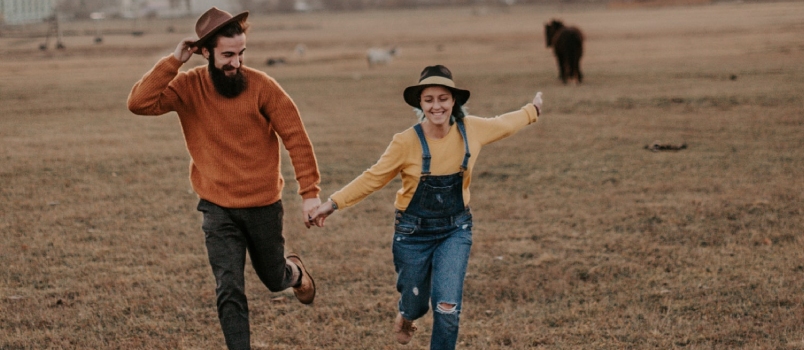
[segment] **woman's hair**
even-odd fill
[[[216,46],[217,46],[218,38],[222,36],[225,37],[232,38],[238,35],[246,33],[249,27],[249,22],[240,22],[236,21],[228,24],[217,31],[212,37],[208,39],[203,43],[203,47],[207,48],[207,49],[211,54]]]
[[[457,120],[463,120],[467,114],[467,110],[465,106],[455,99],[454,98],[454,92],[453,97],[455,103],[452,108],[452,114],[449,122],[451,126]],[[420,122],[424,121],[425,115],[421,108],[415,108],[413,109],[417,116]]]

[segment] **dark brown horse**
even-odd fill
[[[582,80],[582,74],[580,68],[580,60],[583,53],[583,43],[584,37],[581,31],[575,27],[566,27],[561,21],[553,20],[545,25],[545,38],[547,47],[553,47],[555,55],[557,59],[560,80],[566,84],[568,80],[577,79],[579,84]]]

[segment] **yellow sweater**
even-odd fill
[[[396,193],[395,208],[404,211],[411,200],[420,180],[422,163],[422,148],[416,133],[413,127],[395,135],[391,143],[376,164],[363,173],[342,189],[334,193],[331,198],[341,209],[355,205],[372,193],[382,188],[395,178],[397,174],[401,174],[402,188]],[[467,116],[464,120],[471,155],[468,165],[468,170],[464,173],[463,190],[464,205],[469,205],[470,195],[469,189],[472,171],[482,146],[497,141],[513,134],[528,125],[537,121],[538,117],[535,107],[531,104],[527,104],[522,109],[492,118],[483,118]],[[447,175],[459,172],[465,152],[463,141],[456,124],[453,124],[447,135],[441,139],[426,139],[431,153],[431,175]]]
[[[280,156],[279,137],[289,152],[299,186],[299,194],[304,198],[313,198],[319,195],[320,177],[313,149],[295,104],[275,80],[263,72],[243,66],[241,70],[246,77],[248,87],[236,98],[226,98],[216,92],[206,66],[195,67],[185,72],[179,72],[182,63],[171,54],[161,60],[134,85],[128,98],[128,109],[138,115],[160,115],[173,111],[177,112],[191,159],[190,178],[193,188],[200,197],[224,207],[241,208],[268,205],[280,200],[284,182],[280,170]]]

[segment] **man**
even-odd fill
[[[218,314],[228,349],[248,349],[250,345],[249,320],[244,278],[246,250],[259,278],[270,291],[277,292],[292,287],[297,298],[304,304],[313,303],[316,285],[298,255],[284,256],[281,193],[284,183],[280,170],[279,137],[290,155],[303,201],[303,212],[306,226],[310,228],[309,215],[321,202],[318,197],[320,177],[313,149],[295,104],[275,80],[264,73],[244,66],[243,61],[246,48],[247,11],[235,16],[213,7],[201,16],[196,23],[197,41],[187,37],[178,44],[174,53],[162,59],[134,85],[128,99],[128,107],[133,113],[141,115],[160,115],[173,111],[178,114],[191,160],[190,180],[200,199],[197,209],[203,213],[203,228],[210,263],[217,282],[216,292]],[[208,65],[196,67],[184,72],[178,70],[194,54],[199,54],[208,60]]]

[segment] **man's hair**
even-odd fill
[[[249,22],[233,22],[228,24],[217,31],[213,36],[208,39],[203,43],[203,47],[207,49],[211,54],[217,45],[219,37],[223,36],[225,37],[232,38],[237,35],[246,33],[249,27]]]

